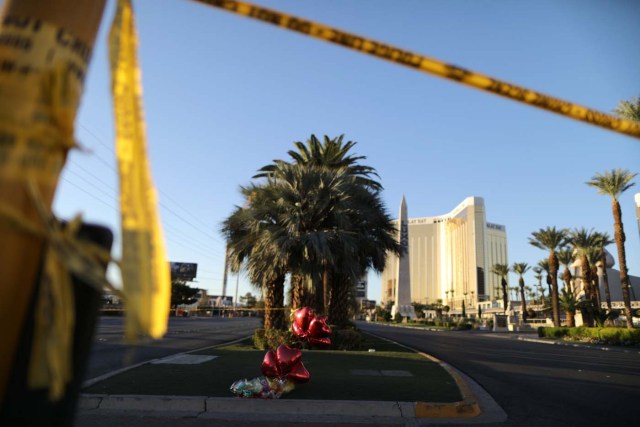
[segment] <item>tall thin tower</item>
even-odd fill
[[[400,207],[399,216],[399,223],[398,236],[403,252],[397,260],[397,272],[396,276],[397,280],[395,284],[395,300],[391,313],[393,317],[398,312],[404,317],[416,318],[414,309],[411,305],[411,293],[409,253],[408,217],[408,213],[406,201],[404,195],[403,196]]]

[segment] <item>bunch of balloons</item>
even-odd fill
[[[312,309],[308,307],[304,307],[295,311],[293,315],[292,329],[295,336],[302,341],[307,342],[313,346],[330,346],[331,342],[330,338],[331,331],[330,327],[326,324],[327,316],[315,315]]]
[[[275,351],[269,350],[264,356],[261,368],[264,375],[250,380],[244,379],[236,381],[230,387],[231,392],[239,397],[272,399],[278,398],[294,389],[296,383],[304,383],[309,381],[310,375],[302,362],[302,351],[285,345],[280,345]],[[308,306],[294,311],[292,329],[294,335],[302,342],[307,342],[313,346],[327,346],[331,344],[330,338],[331,330],[326,323],[327,316],[315,315]]]

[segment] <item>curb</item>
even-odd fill
[[[401,344],[389,339],[367,332],[380,338],[415,352],[428,359],[438,364],[450,374],[456,383],[462,396],[462,401],[449,403],[415,402],[415,418],[473,418],[482,415],[482,410],[474,393],[456,369],[444,362],[433,356],[417,350],[411,347]]]
[[[640,354],[640,350],[630,350],[622,348],[601,346],[597,346],[586,344],[566,342],[564,341],[552,341],[541,339],[521,337],[516,337],[518,341],[532,342],[553,345],[557,345],[578,348],[583,348],[595,350],[606,351],[618,352],[629,353],[636,353]]]
[[[243,399],[235,397],[178,396],[120,395],[91,395],[85,394],[80,396],[78,410],[103,410],[173,412],[194,413],[237,413],[257,415],[296,415],[338,414],[353,417],[390,417],[413,418],[415,414],[415,403],[387,401],[337,401],[315,400],[271,399]]]

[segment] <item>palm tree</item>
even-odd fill
[[[381,184],[371,177],[379,177],[374,168],[359,163],[366,156],[352,156],[349,151],[358,143],[351,141],[344,142],[343,135],[332,139],[325,135],[322,143],[315,135],[311,135],[306,144],[299,141],[294,143],[297,149],[288,151],[292,164],[326,168],[343,171],[354,180],[353,185],[374,194],[366,197],[375,197],[382,189]],[[311,282],[314,286],[316,297],[316,309],[326,312],[329,305],[330,290],[337,289],[333,299],[335,308],[338,301],[342,300],[341,295],[347,297],[355,283],[355,279],[345,279],[350,276],[339,273],[333,274],[328,264],[323,267],[321,272],[310,273],[311,281],[295,277],[294,297],[305,293],[300,284]],[[381,210],[370,219],[379,222],[374,227],[371,222],[366,226],[373,227],[362,236],[365,243],[377,233],[381,243],[388,244],[391,252],[398,251],[397,246],[388,242],[390,218],[386,215],[384,206],[378,201],[372,201],[373,206]],[[272,180],[278,180],[279,169],[289,163],[282,160],[274,160],[272,164],[262,167],[253,178],[260,178],[265,177]],[[360,262],[366,264],[370,261],[370,257],[364,255]],[[293,298],[297,304],[301,298]],[[359,212],[364,215],[364,207]],[[382,218],[378,213],[384,213]],[[372,208],[367,210],[372,213]],[[382,256],[386,258],[386,252]],[[339,289],[344,285],[345,289]],[[363,276],[365,271],[360,272]],[[342,313],[341,307],[338,311]],[[370,266],[375,269],[378,267]]]
[[[623,118],[631,120],[640,122],[640,97],[635,97],[628,101],[620,101],[616,109],[612,112]]]
[[[567,231],[564,229],[558,229],[554,226],[541,229],[536,232],[532,232],[532,238],[529,238],[529,243],[534,246],[541,249],[545,249],[549,251],[549,274],[551,278],[552,293],[551,297],[553,316],[553,322],[556,327],[560,326],[559,299],[558,286],[557,282],[558,260],[556,251],[567,244]]]
[[[594,231],[583,227],[574,229],[569,232],[569,242],[574,249],[575,254],[580,261],[580,276],[583,290],[587,298],[593,301],[596,301],[596,294],[595,289],[592,285],[593,281],[591,266],[590,266],[588,254],[590,249],[596,245],[596,235]]]
[[[534,277],[538,282],[538,288],[542,288],[541,282],[542,280],[542,273],[543,269],[542,267],[538,265],[533,267],[532,270],[534,273]]]
[[[506,278],[510,270],[507,264],[496,263],[491,267],[491,272],[497,275],[501,278],[501,285],[503,293],[503,303],[505,312],[507,311],[508,299],[507,287],[507,283]]]
[[[524,288],[525,284],[523,276],[530,268],[528,264],[523,262],[524,263],[513,263],[511,270],[516,273],[519,277],[519,284],[521,299],[521,306],[523,321],[526,321],[527,317],[526,305],[525,296],[525,290]]]
[[[562,289],[562,295],[560,296],[559,303],[563,311],[565,311],[567,320],[567,327],[575,327],[575,315],[578,305],[578,303],[574,293],[566,287]]]
[[[572,275],[570,271],[571,264],[573,263],[574,259],[573,249],[570,247],[565,247],[558,251],[558,259],[560,264],[565,267],[563,274],[564,287],[568,289],[569,291],[574,292],[571,283],[572,279]]]
[[[605,292],[605,296],[608,310],[611,311],[612,309],[610,291],[608,280],[607,265],[607,259],[606,254],[605,247],[610,244],[615,243],[611,238],[608,233],[604,232],[596,232],[596,238],[595,236],[596,243],[600,256],[600,262],[602,266],[603,284]]]
[[[552,291],[552,284],[550,272],[549,267],[549,260],[550,259],[546,258],[544,259],[539,261],[537,266],[543,270],[545,274],[545,280],[549,292],[549,296],[551,297]],[[545,288],[540,285],[539,285],[542,295],[543,304],[545,303],[544,294],[544,289]]]
[[[601,174],[597,174],[590,179],[586,184],[598,189],[598,194],[611,196],[612,202],[612,211],[614,219],[614,237],[617,247],[620,270],[620,281],[624,304],[624,310],[628,328],[633,328],[630,295],[630,283],[627,269],[625,247],[625,237],[622,219],[622,213],[618,199],[619,195],[634,185],[632,181],[637,174],[627,170],[615,169]]]
[[[288,269],[287,254],[279,251],[274,236],[277,224],[277,209],[271,187],[260,187],[252,185],[241,190],[246,199],[245,206],[236,208],[232,214],[224,221],[221,232],[227,237],[228,254],[231,271],[238,272],[246,265],[252,284],[262,290],[265,304],[265,314],[264,325],[265,329],[283,329],[285,325],[285,318],[282,309],[284,302],[284,281]]]
[[[599,312],[602,310],[601,305],[601,298],[599,286],[599,281],[597,264],[601,258],[600,252],[600,248],[594,246],[587,249],[585,255],[589,263],[590,269],[590,274],[589,274],[591,282],[590,285],[593,295],[595,302],[596,311]]]

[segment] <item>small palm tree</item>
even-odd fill
[[[580,276],[583,290],[587,298],[596,301],[596,293],[595,289],[592,285],[593,281],[591,266],[587,255],[591,249],[596,245],[596,233],[592,230],[582,227],[574,229],[569,232],[569,242],[574,249],[575,256],[580,260]]]
[[[549,294],[550,297],[552,293],[552,289],[551,287],[552,283],[549,268],[549,260],[550,259],[546,258],[544,259],[539,261],[537,265],[540,267],[545,274],[545,283],[546,283]]]
[[[559,297],[557,278],[557,273],[559,265],[556,251],[567,244],[567,229],[558,229],[554,226],[545,228],[532,233],[532,238],[529,238],[529,243],[537,248],[544,249],[549,251],[549,274],[551,278],[551,297],[554,327],[560,327]]]
[[[559,302],[562,310],[565,311],[567,320],[567,327],[575,327],[575,315],[578,305],[578,303],[574,293],[569,289],[563,287]]]
[[[631,120],[640,122],[640,97],[635,97],[628,101],[620,101],[616,109],[613,110],[614,113],[623,118]]]
[[[512,271],[519,275],[519,284],[521,300],[521,305],[523,321],[526,321],[527,317],[527,312],[525,296],[525,284],[523,276],[530,268],[528,264],[523,262],[524,263],[514,263],[511,268]]]
[[[570,271],[570,267],[574,260],[573,248],[569,247],[563,247],[558,253],[558,257],[559,263],[565,267],[563,274],[564,287],[568,289],[573,292],[571,284],[572,279],[572,275]]]
[[[588,261],[590,268],[590,274],[591,283],[590,285],[595,302],[596,310],[599,311],[601,310],[601,299],[597,263],[601,260],[600,252],[600,248],[593,246],[587,250],[585,255]]]
[[[597,174],[590,179],[586,184],[598,189],[598,194],[611,196],[612,201],[612,211],[614,219],[614,237],[617,247],[620,270],[620,281],[624,304],[624,310],[628,328],[633,328],[630,295],[630,283],[626,261],[625,244],[625,237],[622,219],[622,214],[618,198],[622,193],[634,185],[632,181],[637,174],[627,170],[615,169],[601,174]]]
[[[605,296],[607,305],[609,312],[612,310],[610,290],[609,286],[607,268],[607,259],[606,254],[605,247],[610,244],[615,243],[611,238],[608,233],[604,232],[596,232],[596,246],[600,255],[600,262],[602,266],[603,278],[603,284],[605,292]]]
[[[538,288],[542,288],[542,284],[541,286],[542,280],[542,271],[543,271],[542,267],[538,265],[533,267],[532,270],[534,273],[534,277],[538,282]]]
[[[505,312],[506,312],[508,303],[508,299],[507,282],[506,278],[510,270],[509,266],[506,264],[496,263],[491,267],[491,272],[497,275],[501,278],[501,285],[503,293],[503,303]]]

